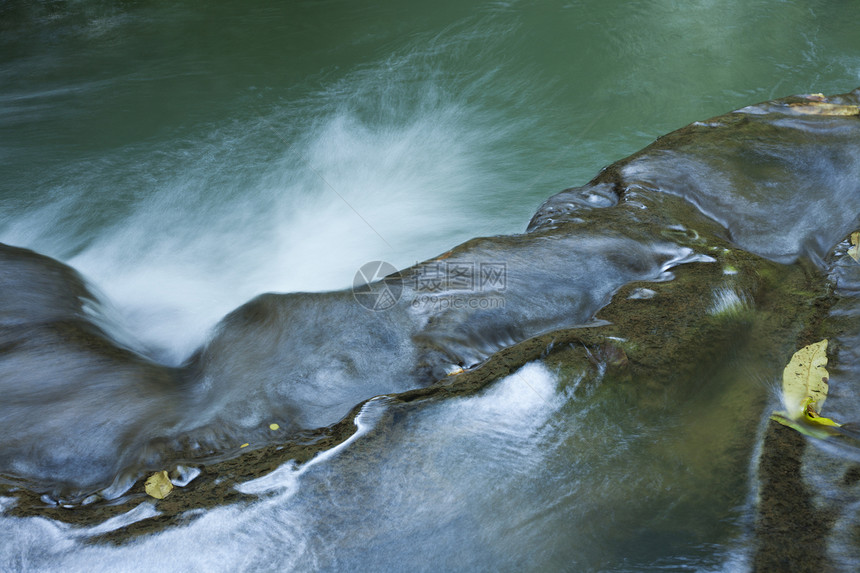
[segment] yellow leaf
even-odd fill
[[[825,367],[828,361],[826,351],[829,342],[825,339],[817,343],[806,346],[795,353],[783,373],[782,400],[786,410],[772,413],[771,419],[809,436],[823,438],[840,432],[835,429],[842,425],[818,414],[827,398],[829,375]]]
[[[770,419],[775,421],[783,425],[791,428],[805,435],[812,437],[822,439],[827,438],[837,432],[826,427],[803,424],[787,418],[782,412],[775,412],[771,415]]]
[[[269,426],[269,428],[273,431],[277,430],[281,427],[276,423],[271,423]]]
[[[825,367],[828,361],[826,352],[828,341],[825,339],[817,343],[809,345],[797,351],[784,369],[782,389],[783,393],[783,401],[788,417],[796,421],[807,418],[807,412],[810,407],[815,414],[820,411],[827,396],[829,375]]]
[[[847,251],[848,255],[852,257],[856,262],[860,262],[860,231],[856,231],[851,234],[850,238],[851,246]]]
[[[172,491],[173,485],[170,480],[166,471],[161,471],[150,476],[145,483],[145,490],[147,494],[156,499],[163,499]]]

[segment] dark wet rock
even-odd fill
[[[52,259],[29,250],[3,245],[0,249],[0,268],[4,271],[0,275],[0,327],[7,329],[19,326],[29,326],[85,317],[84,305],[89,301],[94,303],[94,298],[77,272],[73,269]]]
[[[712,465],[696,470],[702,492],[731,480],[738,481],[737,491],[744,492],[745,471],[738,471],[737,460],[749,459],[757,437],[749,422],[758,418],[767,399],[767,388],[756,382],[755,372],[778,370],[791,355],[799,338],[808,337],[822,311],[814,302],[825,304],[829,297],[822,276],[809,265],[780,266],[742,252],[724,253],[720,244],[718,263],[702,262],[679,266],[674,280],[657,283],[635,281],[621,288],[591,326],[554,330],[499,350],[478,366],[424,387],[390,396],[389,404],[422,404],[475,394],[532,360],[541,360],[551,368],[587,373],[577,392],[590,392],[593,386],[602,385],[611,405],[636,417],[669,419],[678,414],[665,406],[678,400],[697,403],[721,424],[719,435],[709,435],[697,446],[715,454],[704,458]],[[248,499],[232,486],[270,472],[291,459],[300,464],[346,440],[356,430],[353,421],[361,405],[357,406],[339,423],[324,429],[297,433],[251,451],[234,448],[234,457],[205,463],[202,475],[157,504],[163,515],[108,534],[104,539],[117,542],[179,522],[186,511]],[[121,504],[84,506],[70,511],[60,507],[49,510],[51,517],[83,524],[128,511],[144,497],[141,479]],[[731,263],[739,270],[732,278],[734,288],[749,295],[743,312],[717,313],[702,301],[714,293],[701,287],[723,281],[723,265]],[[37,495],[20,501],[12,511],[19,515],[45,515]],[[741,498],[727,498],[714,519],[728,519]],[[630,294],[646,285],[655,292],[649,300],[630,298]],[[685,420],[686,432],[707,431],[701,419]],[[680,441],[672,433],[665,436],[672,444]],[[624,544],[624,532],[617,532],[617,543]],[[736,376],[735,368],[741,368],[746,376]],[[184,460],[167,460],[168,467]],[[726,380],[734,380],[731,388],[724,386]]]
[[[814,572],[833,569],[826,551],[827,535],[835,522],[833,515],[815,506],[811,489],[802,476],[803,454],[807,447],[805,438],[797,432],[771,420],[767,428],[759,464],[761,475],[761,490],[756,527],[757,546],[753,566],[754,571]]]
[[[350,292],[277,294],[262,295],[231,313],[219,324],[210,342],[196,355],[189,370],[192,378],[202,382],[191,390],[198,415],[188,417],[199,425],[183,430],[192,436],[205,435],[213,427],[236,437],[231,445],[266,439],[271,420],[290,431],[305,430],[331,425],[346,415],[355,404],[374,395],[394,393],[422,387],[444,377],[449,369],[474,366],[499,350],[536,335],[591,322],[595,312],[608,303],[613,292],[630,281],[665,279],[669,268],[696,260],[709,260],[688,247],[653,237],[637,226],[616,230],[596,223],[564,234],[535,234],[472,240],[451,250],[443,259],[426,262],[401,272],[401,299],[385,311],[373,311],[357,303]],[[490,279],[480,273],[495,264],[503,275]]]
[[[624,201],[636,201],[638,196],[654,193],[669,193],[686,199],[727,230],[733,243],[743,249],[780,262],[791,262],[804,255],[820,260],[840,238],[860,224],[860,215],[855,206],[860,200],[860,115],[811,115],[791,106],[799,101],[814,107],[820,98],[803,99],[794,97],[747,107],[732,113],[695,123],[662,137],[641,151],[612,165],[586,186],[565,191],[547,201],[532,219],[529,229],[545,228],[576,217],[585,209],[612,202],[612,194]],[[851,93],[824,99],[827,103],[852,106],[860,105],[860,89]]]
[[[154,364],[110,339],[98,325],[98,303],[74,269],[27,250],[0,245],[0,396],[0,432],[4,437],[0,453],[0,473],[22,479],[28,486],[60,498],[70,493],[104,488],[123,476],[134,478],[150,447],[150,442],[176,423],[181,396],[178,373]]]

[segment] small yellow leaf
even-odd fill
[[[816,438],[822,439],[827,438],[837,432],[826,427],[821,426],[809,425],[794,421],[788,418],[782,412],[775,412],[771,415],[770,419],[775,421],[783,425],[791,428],[805,435]]]
[[[145,492],[152,497],[158,499],[162,499],[168,496],[174,487],[170,480],[166,471],[161,471],[150,476],[145,483]]]
[[[825,339],[817,343],[806,346],[795,353],[783,373],[783,401],[789,418],[798,421],[805,417],[809,407],[815,413],[821,410],[827,395],[829,374],[825,367],[828,361],[826,352],[828,341]]]
[[[860,230],[852,233],[850,237],[851,246],[846,253],[853,258],[856,262],[860,262]]]
[[[281,427],[276,423],[271,423],[269,426],[270,430],[274,431],[279,429]]]
[[[840,427],[842,425],[828,418],[819,416],[809,407],[805,413],[804,420],[806,423],[821,426]]]
[[[249,443],[242,443],[244,444],[240,445],[240,448],[244,448],[249,446]]]

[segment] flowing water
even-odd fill
[[[1,517],[0,570],[431,570],[742,570],[752,566],[757,449],[783,361],[773,343],[748,334],[773,330],[775,307],[721,250],[736,247],[779,263],[756,262],[758,280],[789,284],[799,274],[829,273],[843,297],[830,312],[841,353],[827,412],[844,420],[859,420],[857,276],[839,241],[858,226],[858,135],[835,120],[759,121],[755,149],[731,148],[703,122],[698,155],[657,151],[634,158],[606,180],[544,202],[562,189],[584,185],[608,165],[689,123],[787,94],[844,93],[860,85],[860,14],[853,2],[413,2],[155,3],[77,1],[0,2],[0,243],[40,252],[79,271],[13,248],[0,252],[0,327],[20,338],[0,338],[3,429],[8,438],[0,471],[75,507],[95,490],[106,500],[125,500],[130,483],[172,449],[230,452],[272,444],[271,421],[287,436],[355,417],[356,433],[302,465],[288,460],[272,473],[234,486],[255,499],[193,510],[160,531],[115,544],[91,541],[164,512],[142,496],[114,518],[80,527],[47,517]],[[639,280],[624,308],[667,297],[696,263],[715,269],[706,288],[690,288],[710,343],[688,341],[678,317],[652,327],[695,354],[664,380],[614,374],[611,355],[587,356],[576,346],[548,351],[476,393],[407,402],[386,395],[418,388],[533,336],[603,323],[593,316],[625,285]],[[405,270],[399,292],[409,308],[368,313],[347,290],[363,263],[381,260]],[[828,555],[847,571],[857,562],[855,498],[839,489],[835,471],[809,474],[826,502],[842,504]],[[439,262],[494,282],[483,289],[424,292]],[[856,453],[812,448],[812,467],[850,465]],[[784,143],[797,131],[816,143],[816,155],[802,154]],[[629,200],[620,206],[611,186],[622,180]],[[810,259],[818,270],[797,270],[796,258]],[[718,224],[680,206],[686,199]],[[66,323],[61,332],[32,325]],[[20,502],[2,496],[4,512]]]

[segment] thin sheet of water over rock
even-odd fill
[[[660,138],[650,146],[606,170],[585,187],[569,190],[552,198],[533,218],[530,229],[538,228],[576,217],[578,211],[611,203],[614,193],[633,201],[639,193],[655,192],[668,193],[683,197],[726,228],[732,241],[741,248],[781,262],[791,262],[804,255],[820,260],[848,231],[860,224],[856,205],[860,192],[860,139],[857,132],[857,107],[860,103],[860,92],[830,98],[818,110],[819,96],[791,98],[778,102],[749,106],[731,114],[699,122]]]
[[[53,494],[80,498],[112,483],[121,473],[159,464],[170,449],[188,448],[196,458],[272,438],[269,423],[277,423],[284,433],[328,426],[341,420],[355,405],[375,395],[409,390],[427,385],[444,376],[450,367],[472,367],[498,350],[544,332],[588,323],[618,287],[636,280],[664,280],[669,267],[709,257],[664,240],[647,243],[648,237],[635,229],[628,233],[599,229],[546,236],[531,235],[475,241],[458,248],[443,261],[442,286],[430,288],[420,278],[433,261],[409,270],[403,280],[400,302],[379,313],[359,305],[351,292],[262,295],[228,315],[218,326],[210,342],[181,370],[162,367],[110,341],[88,317],[82,303],[71,304],[63,316],[36,317],[4,332],[12,349],[2,355],[4,391],[13,398],[3,403],[3,430],[10,440],[2,455],[4,474],[26,480],[57,479]],[[504,276],[495,285],[453,284],[455,269],[476,269],[491,263],[503,265]],[[24,264],[75,276],[71,269],[27,251],[4,247],[11,271]],[[64,290],[84,287],[81,281],[60,278],[51,285],[57,297],[43,306],[66,304]],[[27,313],[30,302],[11,284],[10,313]],[[58,430],[64,425],[72,426],[87,407],[93,410],[82,418],[92,427],[83,436]],[[503,300],[501,308],[482,304],[483,300]],[[24,419],[47,420],[37,425],[22,423]]]
[[[184,365],[172,366],[122,327],[107,298],[72,267],[27,249],[0,245],[0,415],[3,524],[16,533],[2,540],[3,568],[85,570],[91,563],[117,559],[141,570],[168,565],[220,569],[530,569],[609,570],[742,568],[771,560],[773,535],[757,499],[756,450],[766,443],[777,375],[797,347],[823,335],[833,336],[838,348],[830,408],[848,420],[856,413],[849,380],[856,367],[856,275],[845,238],[859,226],[860,90],[841,96],[798,96],[750,107],[679,130],[603,170],[591,183],[553,196],[537,211],[524,234],[473,239],[418,265],[365,284],[363,290],[260,295],[226,315]],[[827,442],[808,452],[804,471],[817,504],[854,498],[855,448]],[[851,540],[825,531],[816,541],[826,562],[852,563],[856,549]],[[142,478],[165,468],[181,486],[161,502],[143,495]],[[171,553],[171,546],[195,546],[202,537],[211,541],[212,551]],[[762,500],[771,494],[770,466],[761,465]],[[836,466],[843,486],[826,481]],[[831,517],[855,528],[850,513]]]

